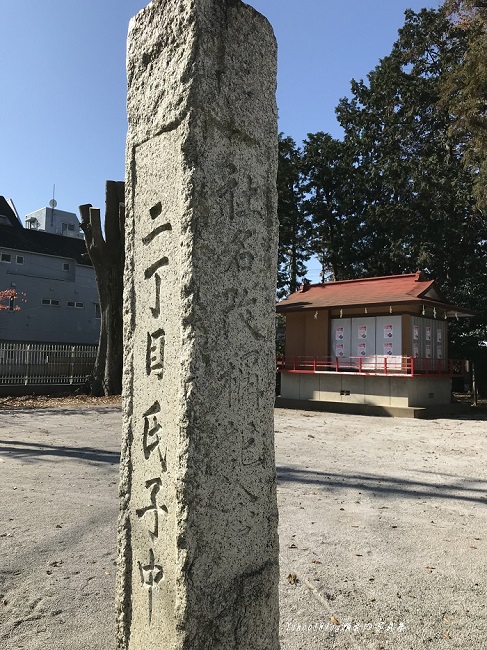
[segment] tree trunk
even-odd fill
[[[123,342],[122,308],[123,286],[123,273],[116,267],[107,267],[97,272],[97,282],[100,301],[101,323],[98,353],[93,374],[91,394],[117,395],[121,393],[122,383]]]
[[[98,352],[92,376],[90,380],[90,395],[116,395],[121,393],[122,383],[123,349],[123,318],[122,314],[124,251],[124,182],[106,181],[105,238],[101,230],[100,210],[88,204],[80,206],[81,225],[86,237],[87,248],[95,270],[100,306],[101,323]]]

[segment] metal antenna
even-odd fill
[[[55,199],[55,183],[53,186],[53,194],[52,196],[53,198],[50,200],[49,205],[51,208],[51,227],[53,227],[54,208],[57,206],[57,202]]]

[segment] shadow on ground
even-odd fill
[[[80,418],[87,415],[91,415],[95,414],[104,415],[108,413],[121,413],[121,407],[118,405],[78,405],[74,404],[70,406],[52,408],[34,405],[30,406],[13,406],[4,404],[0,404],[0,412],[4,412],[10,415],[24,414],[29,415],[35,415],[36,418],[48,416],[76,416]]]
[[[109,463],[114,464],[119,462],[120,458],[120,453],[89,447],[68,447],[60,445],[51,445],[40,443],[33,443],[7,440],[0,440],[0,455],[5,455],[11,458],[34,461],[39,460],[49,460],[45,457],[53,456],[69,458],[98,463]]]
[[[375,496],[392,497],[396,496],[413,498],[424,497],[444,500],[449,499],[487,504],[487,482],[483,479],[456,477],[456,480],[445,483],[431,483],[387,476],[368,474],[353,474],[310,471],[288,466],[278,466],[277,471],[278,484],[297,483],[318,487],[345,490],[350,489],[371,493]]]

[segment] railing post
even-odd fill
[[[362,371],[362,358],[360,355],[359,357],[358,372],[361,373]]]
[[[313,359],[313,370],[315,374],[316,372],[316,356],[314,356]]]
[[[335,357],[335,371],[338,372],[339,372],[339,364],[338,357]]]
[[[410,360],[411,376],[414,376],[415,374],[415,357],[411,355]]]
[[[74,381],[74,360],[75,346],[71,346],[71,351],[70,370],[70,379],[69,383],[72,385]]]
[[[31,347],[29,343],[26,348],[26,354],[25,363],[26,363],[25,368],[25,372],[24,385],[28,385],[29,381],[30,363],[30,353]]]
[[[384,373],[387,374],[388,374],[387,359],[386,355],[384,358]]]

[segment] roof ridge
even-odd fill
[[[308,285],[308,289],[312,287],[322,287],[328,285],[336,286],[338,284],[352,283],[357,282],[372,281],[390,279],[407,278],[411,278],[415,277],[419,281],[424,276],[422,271],[417,271],[417,272],[405,274],[400,274],[385,276],[375,276],[362,278],[358,278],[346,280],[331,281],[329,282],[312,284]]]

